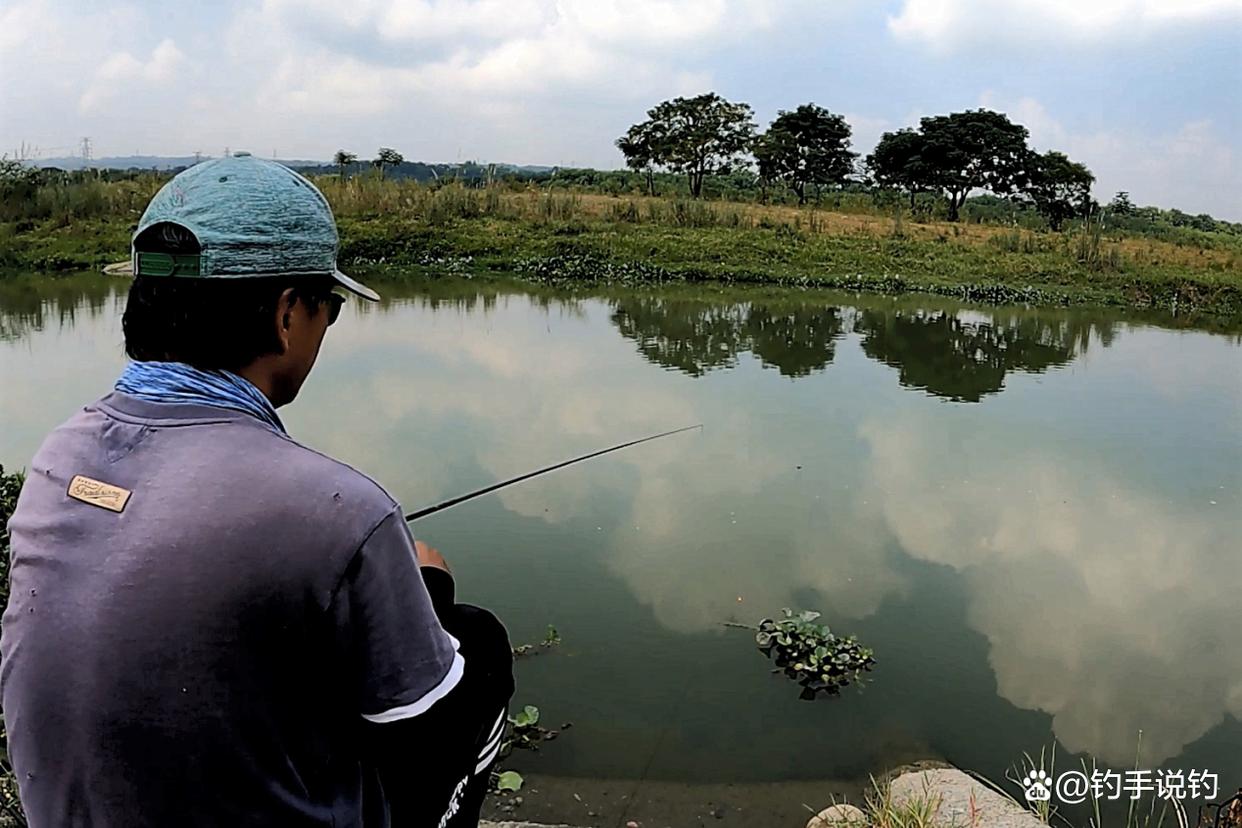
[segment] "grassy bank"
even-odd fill
[[[689,281],[792,284],[888,293],[923,292],[982,301],[1048,305],[1093,304],[1242,316],[1242,237],[1200,232],[1193,243],[1178,243],[1111,231],[1106,222],[1054,233],[997,225],[910,221],[903,213],[864,208],[848,213],[785,206],[578,193],[536,188],[433,186],[359,178],[341,183],[327,176],[318,182],[332,203],[340,224],[344,265],[396,265],[436,271],[509,273],[549,283],[609,282],[638,284]],[[129,234],[147,196],[146,188],[131,186],[124,192],[109,193],[111,208],[106,214],[58,215],[0,224],[0,264],[11,269],[47,271],[92,267],[125,258]]]

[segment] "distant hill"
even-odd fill
[[[501,163],[490,164],[472,161],[460,163],[432,163],[413,161],[406,161],[398,165],[386,167],[384,173],[386,178],[395,180],[410,179],[423,182],[446,178],[473,181],[510,176],[528,177],[546,175],[556,171],[556,166],[516,165]],[[339,174],[337,166],[329,162],[309,162],[305,163],[282,161],[303,174]],[[346,173],[351,176],[372,168],[371,162],[363,160],[347,166]]]
[[[106,169],[117,169],[170,170],[188,167],[199,161],[210,160],[216,156],[201,156],[197,159],[193,156],[163,156],[133,155],[131,156],[114,156],[92,159],[89,165],[80,157],[74,156],[39,159],[32,159],[28,163],[40,167],[51,167],[67,170],[80,170],[88,167]],[[294,167],[314,167],[325,162],[306,160],[279,159],[281,163]]]
[[[517,174],[522,176],[547,174],[555,170],[554,166],[498,164],[490,165],[472,162],[454,164],[415,162],[407,162],[385,170],[386,176],[398,179],[411,178],[422,181],[444,176],[454,176],[470,179],[487,177],[489,165],[493,175]],[[178,170],[192,165],[198,161],[210,160],[216,156],[172,156],[133,155],[104,157],[91,160],[89,167],[104,169]],[[303,172],[319,174],[336,173],[338,168],[329,161],[298,159],[276,159],[281,163]],[[85,169],[88,165],[80,156],[59,157],[29,160],[30,165],[47,168],[57,168],[69,171]],[[370,161],[360,161],[350,166],[349,171],[354,172],[370,168]]]

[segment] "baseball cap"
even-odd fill
[[[179,173],[161,188],[147,206],[132,239],[131,254],[134,275],[207,278],[292,277],[330,277],[341,286],[368,300],[379,301],[378,293],[343,273],[336,267],[339,239],[332,211],[324,196],[309,180],[281,164],[240,152],[227,157],[199,163]],[[192,234],[200,250],[196,253],[143,252],[142,234],[158,224],[174,224]]]

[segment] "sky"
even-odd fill
[[[76,153],[89,135],[94,155],[218,155],[226,148],[282,158],[327,159],[340,147],[371,158],[379,146],[393,146],[411,160],[497,162],[616,168],[623,164],[613,141],[662,99],[710,91],[751,104],[762,128],[781,110],[812,102],[844,115],[854,128],[854,150],[866,154],[883,132],[916,125],[920,116],[980,107],[1001,111],[1028,127],[1036,150],[1060,149],[1095,172],[1097,199],[1125,189],[1133,201],[1242,221],[1242,0],[482,0],[220,0],[210,3],[0,0],[0,152],[13,157],[24,143],[46,157]]]

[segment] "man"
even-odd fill
[[[22,801],[32,826],[455,826],[475,824],[499,748],[512,686],[511,650],[504,629],[490,613],[453,602],[453,581],[440,554],[412,541],[399,506],[380,485],[288,437],[275,409],[294,401],[344,300],[339,287],[371,301],[379,296],[336,269],[337,233],[328,203],[310,182],[280,165],[240,154],[191,167],[171,180],[151,201],[132,240],[134,274],[122,325],[131,362],[111,393],[81,411],[49,436],[34,459],[11,521],[12,581],[0,645],[0,698]]]

